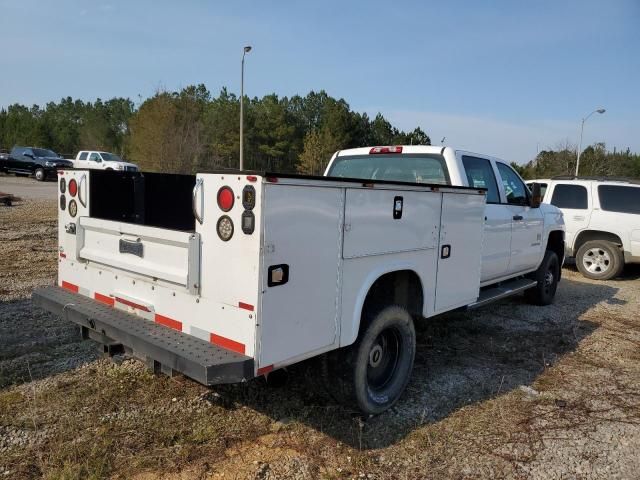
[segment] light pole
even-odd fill
[[[594,110],[585,117],[582,119],[580,139],[577,157],[576,171],[575,176],[578,177],[580,159],[583,136],[584,125],[586,121],[589,117],[595,113],[603,114],[606,110],[602,108]]]
[[[244,166],[243,155],[243,109],[244,87],[244,67],[245,55],[251,51],[252,47],[250,46],[245,46],[243,49],[243,53],[241,65],[241,87],[240,110],[240,149],[239,164],[239,168],[242,172]]]

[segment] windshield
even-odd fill
[[[32,150],[35,156],[38,157],[54,157],[58,158],[60,156],[59,155],[51,150],[46,149],[34,148]]]
[[[123,160],[118,156],[117,155],[105,152],[100,152],[100,154],[105,161],[115,161],[122,162]]]
[[[439,155],[413,154],[376,154],[372,155],[336,157],[327,176],[337,177],[395,181],[429,184],[450,184],[449,177],[443,157]]]

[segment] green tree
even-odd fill
[[[298,173],[310,175],[322,175],[332,156],[339,148],[339,140],[335,138],[330,130],[331,129],[325,128],[311,130],[306,135],[304,141],[304,148],[299,158],[297,169]]]

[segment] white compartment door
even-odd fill
[[[260,343],[259,366],[263,367],[296,358],[307,357],[317,351],[327,349],[337,342],[338,296],[338,288],[344,205],[344,189],[334,188],[282,185],[266,185],[264,196],[264,238],[262,272],[263,277],[261,314],[258,320],[260,332]],[[269,270],[280,266],[287,271],[280,270],[287,282],[269,287]]]
[[[440,219],[440,194],[435,192],[421,191],[406,191],[375,189],[348,189],[346,195],[344,253],[344,259],[433,248],[437,245],[437,230]]]
[[[198,293],[200,273],[200,235],[196,233],[170,230],[121,222],[104,220],[88,217],[80,217],[77,226],[77,246],[76,259],[87,260],[152,278],[159,279],[181,285],[194,294]]]
[[[436,313],[445,311],[472,303],[477,299],[479,292],[483,238],[483,229],[485,197],[480,195],[444,193],[442,201],[442,215],[438,256],[438,262],[435,309]]]

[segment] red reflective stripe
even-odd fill
[[[61,252],[60,251],[59,256],[62,258],[66,258],[66,254]]]
[[[79,289],[79,287],[78,286],[65,281],[62,281],[62,288],[64,288],[72,292],[77,293],[78,293]]]
[[[115,297],[115,300],[123,304],[146,312],[150,312],[149,308],[143,305],[138,304],[125,299],[119,297]]]
[[[178,321],[162,315],[156,314],[155,315],[155,322],[157,323],[179,331],[182,331],[182,322]]]
[[[112,297],[95,292],[94,295],[94,299],[102,303],[112,307],[114,306],[115,301]]]
[[[274,366],[272,365],[267,365],[269,366],[262,367],[257,370],[257,374],[258,376],[266,374],[271,372],[272,370],[273,372]]]
[[[254,311],[254,307],[253,305],[242,302],[239,302],[238,306],[240,307],[238,308],[244,309],[250,311]]]
[[[245,345],[241,343],[235,341],[222,336],[211,333],[210,336],[210,342],[214,344],[233,351],[243,354],[245,353]]]

